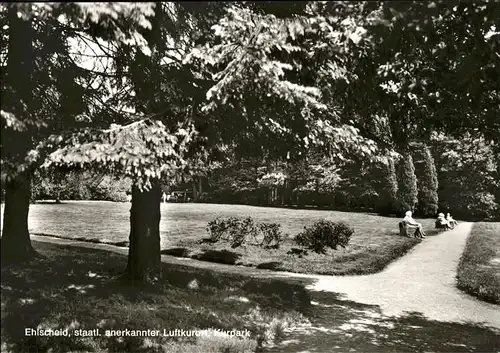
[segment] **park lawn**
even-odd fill
[[[126,267],[126,256],[99,250],[34,242],[34,248],[44,256],[27,264],[2,266],[1,297],[1,330],[2,352],[81,352],[94,351],[119,352],[222,353],[255,352],[259,347],[274,343],[282,338],[286,327],[307,323],[307,319],[301,314],[311,304],[303,283],[290,279],[277,280],[267,279],[255,279],[234,274],[220,276],[204,270],[172,265],[163,267],[165,281],[157,287],[141,288],[133,287],[119,280],[120,272]],[[25,336],[25,328],[63,329],[68,327],[70,334],[79,329],[88,330],[100,328],[101,337],[41,337]],[[160,330],[160,337],[105,337],[105,330]],[[200,337],[162,337],[164,328],[168,331],[181,330],[208,330],[208,335]],[[252,333],[249,338],[214,335],[216,329],[242,331],[247,329]]]
[[[162,204],[162,218],[160,224],[161,244],[164,254],[170,254],[182,257],[194,257],[202,260],[238,264],[248,266],[303,273],[346,275],[351,274],[357,275],[375,273],[386,267],[389,263],[403,255],[421,241],[399,237],[398,218],[384,217],[372,214],[310,209],[295,209],[233,205],[185,203],[183,204]],[[295,255],[287,255],[288,250],[294,246],[290,239],[279,250],[266,250],[253,246],[245,246],[240,249],[231,249],[228,244],[209,245],[201,241],[208,236],[206,229],[207,223],[219,216],[251,217],[257,222],[273,222],[281,224],[283,231],[294,237],[306,227],[323,218],[335,222],[343,221],[353,228],[355,232],[347,248],[329,252],[325,255],[309,254],[301,258]],[[61,204],[35,204],[30,206],[29,228],[32,233],[87,241],[107,243],[122,246],[128,246],[130,203],[124,203],[81,201],[71,201]],[[435,234],[433,218],[420,220],[429,236]]]
[[[421,241],[417,239],[405,238],[399,238],[394,235],[379,234],[369,238],[362,236],[353,239],[352,243],[344,249],[333,250],[329,249],[326,254],[317,254],[310,251],[307,255],[301,256],[294,254],[287,254],[291,249],[296,247],[292,240],[288,240],[278,249],[265,249],[256,245],[247,244],[233,250],[229,243],[224,241],[214,244],[209,244],[197,242],[185,242],[183,247],[172,248],[163,250],[163,254],[192,258],[200,260],[267,269],[299,273],[338,275],[359,275],[379,272],[386,267],[389,263],[405,254],[414,246]],[[366,244],[358,244],[364,240]]]
[[[473,225],[472,231],[468,238],[464,252],[460,260],[457,273],[457,285],[460,289],[485,301],[500,304],[500,222],[480,222]]]

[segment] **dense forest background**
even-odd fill
[[[403,182],[397,172],[402,166],[402,156],[394,155],[394,168],[388,168],[384,163],[367,163],[362,160],[347,160],[342,163],[334,163],[313,153],[302,160],[277,163],[266,163],[260,159],[228,160],[212,165],[209,171],[196,175],[184,175],[172,180],[163,180],[163,192],[188,191],[191,201],[206,203],[228,203],[279,207],[288,206],[301,207],[314,206],[329,209],[375,212],[400,215],[404,210],[396,203],[391,206],[387,185],[391,185],[397,196],[398,183]],[[499,183],[495,179],[496,167],[494,163],[492,146],[479,138],[457,139],[435,135],[428,147],[416,144],[412,146],[412,155],[418,192],[418,199],[415,210],[417,215],[432,216],[438,211],[451,213],[460,219],[498,219],[499,208],[494,196],[498,191]],[[110,175],[62,169],[35,175],[32,199],[83,200],[102,200],[127,202],[132,180],[116,178]],[[426,187],[434,177],[436,194],[429,205],[429,191]]]

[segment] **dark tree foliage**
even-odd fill
[[[417,162],[415,166],[418,176],[418,209],[424,216],[433,217],[437,214],[439,201],[438,194],[438,178],[435,163],[430,150],[429,147],[424,145],[419,152],[422,156],[422,160],[417,168]]]
[[[398,183],[396,173],[395,164],[393,158],[387,158],[387,163],[383,163],[378,169],[378,173],[377,174],[381,182],[378,188],[378,197],[376,205],[376,211],[382,215],[389,215],[395,213],[399,210],[398,207]]]
[[[466,137],[459,140],[443,136],[438,136],[432,140],[431,148],[436,164],[439,182],[439,207],[442,212],[450,212],[455,218],[472,220],[491,219],[499,219],[499,206],[494,197],[500,185],[500,181],[497,177],[497,167],[494,156],[495,146],[481,138]]]
[[[417,180],[415,173],[415,168],[413,163],[413,159],[410,152],[405,152],[402,157],[402,160],[400,161],[398,177],[398,200],[400,208],[400,211],[404,212],[409,210],[413,212],[418,201],[418,197]]]

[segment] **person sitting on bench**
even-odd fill
[[[443,229],[448,230],[452,228],[451,226],[446,219],[443,213],[439,213],[438,216],[438,217],[435,223],[435,227],[438,229]]]
[[[425,238],[425,234],[422,227],[422,224],[415,221],[412,217],[412,213],[411,211],[407,211],[403,220],[403,221],[407,227],[417,228],[416,229],[414,236],[417,238]]]
[[[447,213],[446,219],[449,225],[453,228],[457,225],[458,225],[458,222],[455,220],[453,218],[450,214],[451,213]]]

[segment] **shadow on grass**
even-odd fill
[[[311,325],[299,327],[286,334],[282,343],[274,347],[268,352],[298,352],[302,351],[323,353],[324,352],[498,352],[500,348],[500,332],[491,328],[471,324],[439,322],[427,319],[422,314],[415,312],[407,312],[404,316],[396,317],[390,317],[382,315],[379,307],[375,305],[367,305],[341,299],[338,295],[330,292],[316,292],[311,294],[311,300],[315,305],[308,309],[306,315],[311,321]]]
[[[395,231],[393,235],[401,240],[396,242],[381,254],[368,248],[364,251],[338,256],[325,255],[319,256],[310,252],[310,256],[302,255],[303,250],[292,247],[286,256],[269,257],[269,249],[256,248],[252,250],[252,257],[248,258],[243,255],[228,249],[200,249],[196,246],[185,245],[162,250],[162,254],[176,257],[189,258],[206,262],[230,265],[241,265],[251,268],[309,274],[336,275],[340,276],[349,275],[366,275],[381,272],[393,261],[404,256],[416,245],[425,240],[399,237],[399,233]],[[130,245],[128,241],[113,242],[79,237],[73,238],[63,236],[38,233],[36,235],[100,244],[105,244],[123,247]],[[430,230],[427,235],[432,236],[439,234],[436,230]],[[201,240],[202,244],[210,239],[206,238]]]
[[[106,251],[50,244],[33,241],[34,247],[45,257],[32,260],[29,264],[2,266],[2,303],[1,310],[2,332],[2,352],[69,352],[98,351],[121,352],[152,352],[161,351],[144,345],[144,337],[38,337],[25,335],[25,328],[82,329],[108,329],[126,329],[135,330],[158,329],[180,329],[191,330],[196,328],[247,329],[255,333],[262,329],[256,323],[270,321],[275,313],[305,310],[311,303],[303,284],[291,281],[266,278],[258,279],[229,273],[223,275],[207,270],[172,264],[163,264],[163,284],[153,287],[134,287],[117,280],[126,266],[127,257]],[[247,299],[243,302],[233,302],[227,299],[234,297]],[[261,317],[247,317],[248,312],[257,312]],[[159,338],[160,342],[170,341],[176,338]]]
[[[241,254],[236,253],[228,250],[207,250],[201,253],[191,256],[191,258],[198,260],[211,262],[231,265],[235,265],[237,261],[241,258]]]
[[[280,269],[282,265],[282,262],[279,262],[276,261],[272,262],[268,262],[259,264],[255,267],[258,269],[264,269],[273,270],[275,271]]]
[[[217,242],[210,238],[203,238],[198,242],[201,244],[214,244]]]
[[[104,241],[100,239],[96,238],[80,237],[71,237],[52,234],[38,233],[32,233],[33,235],[40,236],[69,240],[85,242],[99,244],[106,244],[121,247],[128,247],[129,245],[129,241],[119,241],[115,242],[111,241]]]
[[[66,202],[58,201],[37,201],[32,203],[32,204],[36,204],[51,205],[60,205],[67,204]]]
[[[164,255],[168,255],[178,257],[189,257],[189,255],[190,251],[186,248],[180,247],[176,247],[178,248],[172,248],[161,250],[161,254]]]

